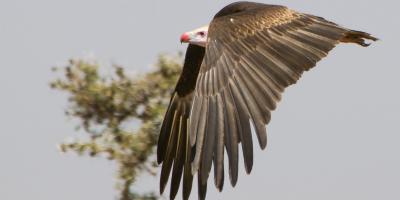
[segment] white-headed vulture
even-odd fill
[[[237,183],[238,175],[239,144],[241,144],[245,169],[247,173],[251,172],[253,165],[253,146],[252,131],[257,138],[260,146],[263,150],[267,145],[266,126],[270,122],[271,115],[285,88],[295,83],[304,72],[314,67],[319,60],[326,56],[330,50],[340,43],[355,43],[365,47],[369,45],[365,40],[378,40],[368,33],[348,29],[316,16],[300,13],[282,6],[248,2],[236,2],[225,7],[217,13],[209,25],[184,33],[181,37],[181,42],[189,43],[184,61],[183,70],[174,91],[161,128],[158,144],[157,155],[158,163],[162,164],[160,187],[161,194],[171,176],[170,199],[174,199],[182,181],[183,199],[188,199],[191,192],[193,178],[197,173],[199,199],[205,199],[209,174],[213,165],[215,186],[221,191],[224,183],[224,155],[226,151],[229,167],[229,178],[232,186]]]

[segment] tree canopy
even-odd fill
[[[130,77],[121,66],[113,66],[113,73],[104,75],[100,73],[101,67],[98,63],[81,59],[71,59],[66,66],[54,68],[54,71],[62,71],[63,75],[50,83],[51,88],[68,93],[68,106],[65,112],[68,117],[79,120],[77,129],[83,130],[89,137],[85,138],[79,138],[73,142],[65,142],[59,145],[62,152],[72,151],[82,155],[96,156],[105,155],[108,159],[117,163],[117,188],[120,192],[119,199],[124,200],[138,199],[147,200],[158,199],[157,193],[139,194],[132,187],[140,174],[147,173],[156,176],[154,151],[165,110],[169,102],[170,96],[181,70],[181,55],[173,57],[162,55],[158,60],[153,71],[134,77]]]

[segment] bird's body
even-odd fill
[[[300,78],[303,72],[309,70],[333,48],[340,42],[353,43],[366,46],[365,39],[378,40],[367,33],[348,29],[319,17],[300,13],[281,6],[247,2],[238,2],[226,6],[216,14],[211,24],[181,35],[181,41],[190,43],[187,50],[182,73],[176,86],[161,129],[157,152],[157,161],[163,164],[161,173],[160,188],[162,193],[171,173],[171,185],[170,198],[174,200],[182,179],[183,185],[183,199],[188,199],[192,188],[193,175],[198,174],[199,199],[205,199],[210,169],[214,166],[214,183],[221,192],[224,181],[224,150],[228,156],[230,182],[234,187],[238,178],[238,161],[239,143],[241,144],[246,172],[250,174],[253,163],[253,142],[251,129],[255,129],[255,134],[262,149],[266,147],[267,142],[265,125],[269,122],[271,115],[285,88],[294,83]]]

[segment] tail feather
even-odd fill
[[[339,41],[346,43],[355,43],[360,45],[364,47],[368,47],[371,43],[366,43],[366,40],[378,41],[378,38],[372,36],[371,34],[364,32],[352,30],[351,30],[345,34],[344,37]]]

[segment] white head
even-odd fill
[[[208,25],[196,29],[192,31],[186,32],[182,34],[180,39],[181,41],[181,43],[188,43],[200,46],[205,47],[207,43],[208,29]]]

